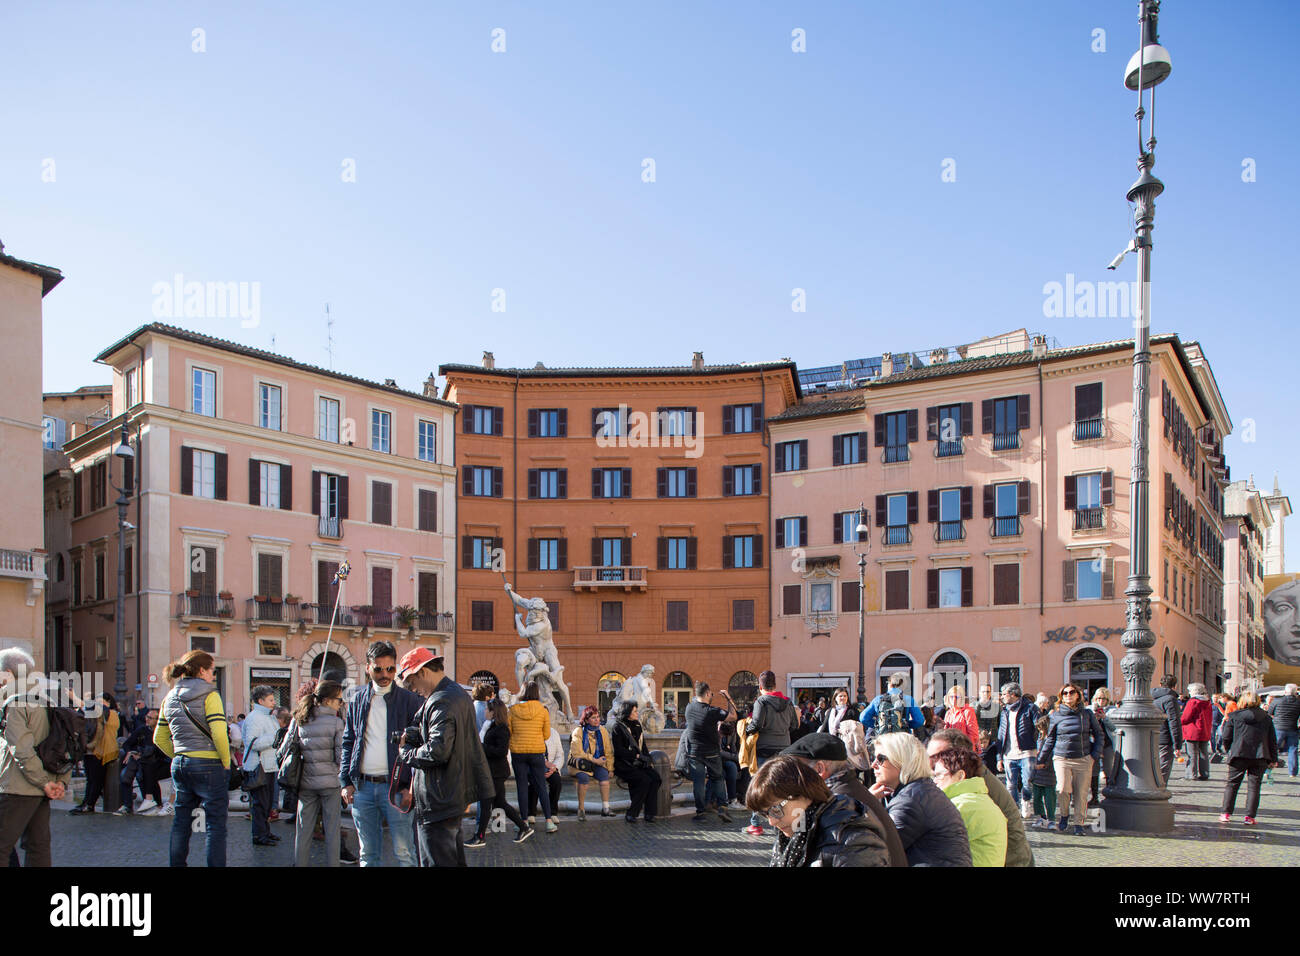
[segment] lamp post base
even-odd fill
[[[1144,702],[1139,706],[1121,707],[1110,715],[1120,735],[1120,767],[1115,778],[1103,791],[1106,829],[1154,833],[1168,832],[1174,828],[1174,809],[1162,777],[1159,764],[1158,735],[1165,720],[1164,714],[1151,704]]]

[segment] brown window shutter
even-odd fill
[[[783,615],[799,615],[801,612],[801,597],[802,589],[800,585],[785,585],[782,590],[783,606]]]
[[[960,502],[961,516],[962,520],[971,520],[973,513],[973,486],[963,486],[960,490]]]
[[[836,466],[843,464],[843,436],[836,435],[832,437],[832,464]]]
[[[529,468],[527,472],[527,494],[528,498],[533,499],[537,498],[539,494],[539,469],[533,469]]]
[[[841,581],[841,613],[858,613],[861,607],[859,585],[858,581]]]
[[[81,517],[83,510],[83,472],[75,472],[73,478],[73,517]],[[189,494],[185,473],[184,463],[187,457],[187,450],[182,447],[182,490],[182,494]]]
[[[723,466],[722,472],[723,488],[723,496],[734,496],[734,466]]]
[[[886,424],[885,417],[877,414],[874,418],[874,441],[875,447],[883,447],[886,442]]]
[[[762,534],[754,535],[753,552],[754,568],[762,568],[764,559],[763,544],[764,539]]]
[[[567,437],[567,409],[562,408],[557,411],[557,437]]]
[[[532,571],[538,570],[539,562],[539,541],[535,538],[529,538],[527,542],[527,570]]]
[[[632,497],[631,492],[631,468],[622,468],[621,489],[621,497],[626,498]]]
[[[927,441],[937,441],[939,437],[938,418],[939,407],[926,407],[926,419]]]
[[[503,415],[504,409],[501,407],[493,407],[492,412],[492,435],[500,437],[503,433]],[[515,434],[517,434],[517,421],[512,427],[516,429]]]
[[[686,496],[692,498],[697,497],[697,467],[689,467],[686,471]]]
[[[474,491],[473,470],[472,466],[466,465],[462,465],[462,495],[468,496],[473,495]]]
[[[983,487],[983,517],[987,519],[995,517],[995,485],[988,484]]]
[[[968,436],[973,435],[973,403],[968,402],[960,404],[960,416],[961,420],[960,425],[962,436]]]
[[[461,409],[463,428],[463,432],[471,435],[472,431],[475,405],[464,405]]]
[[[344,520],[349,519],[349,476],[343,475],[338,478],[339,484],[339,519]]]
[[[732,569],[734,566],[734,548],[732,536],[724,535],[722,539],[722,565],[723,569]]]
[[[907,517],[908,525],[918,523],[918,492],[907,492]]]
[[[1108,557],[1103,560],[1102,581],[1102,598],[1109,600],[1114,598],[1114,558]]]
[[[885,495],[880,494],[875,496],[875,522],[877,526],[882,527],[887,526],[887,503]]]
[[[292,510],[292,466],[288,465],[280,465],[280,506],[281,510]]]
[[[215,469],[215,496],[217,500],[227,500],[228,476],[228,456],[224,453],[214,453]]]
[[[806,547],[808,542],[808,518],[802,515],[799,519],[800,531],[800,547]]]
[[[662,570],[666,569],[668,564],[668,539],[663,536],[657,537],[657,569]]]
[[[536,438],[539,434],[539,409],[527,409],[527,436],[530,438]]]
[[[964,566],[961,570],[961,607],[969,607],[973,606],[973,568]]]
[[[994,429],[994,421],[993,400],[986,399],[981,402],[982,434],[991,434]]]
[[[927,608],[938,608],[939,604],[939,569],[927,569]]]
[[[313,515],[321,515],[321,473],[317,471],[311,471],[311,511]]]
[[[754,494],[761,494],[762,489],[761,470],[761,465],[756,465],[751,466],[754,482]]]
[[[492,467],[492,496],[498,498],[503,497],[503,467]]]
[[[1070,511],[1077,510],[1077,476],[1069,475],[1064,477],[1064,493],[1065,509]]]
[[[843,532],[842,513],[835,513],[832,515],[833,543],[843,543]]]
[[[687,538],[687,569],[693,570],[697,569],[698,545],[698,539],[694,536]]]
[[[592,468],[592,498],[603,498],[603,487],[602,483],[603,473],[602,469],[596,468]]]
[[[907,422],[908,444],[918,441],[918,409],[912,409],[907,411]]]
[[[1017,513],[1024,516],[1030,512],[1030,484],[1029,480],[1020,480],[1017,486]]]
[[[1113,473],[1110,469],[1102,472],[1100,486],[1100,501],[1102,506],[1109,506],[1113,505]]]
[[[418,610],[425,614],[437,613],[437,573],[419,572],[417,580],[417,587],[418,591],[417,602]]]
[[[993,567],[994,577],[994,605],[1013,605],[1019,603],[1019,564],[998,564]]]
[[[737,406],[729,405],[724,405],[722,411],[722,434],[725,435],[733,434],[734,426],[734,410]]]
[[[557,550],[557,560],[558,570],[568,570],[567,538],[563,537],[558,539]]]
[[[798,442],[799,448],[800,470],[804,470],[809,467],[808,452],[808,440],[805,439]]]
[[[567,468],[562,468],[557,470],[557,476],[556,489],[558,498],[563,499],[567,499]]]
[[[1063,601],[1071,602],[1075,600],[1075,560],[1066,558],[1063,562]]]
[[[668,469],[660,467],[656,471],[656,497],[663,498],[667,497],[667,473]]]
[[[886,571],[886,589],[885,610],[902,610],[910,608],[910,572],[906,570]]]
[[[1022,394],[1017,397],[1017,424],[1019,429],[1026,429],[1030,427],[1030,396],[1027,394]]]
[[[468,535],[462,535],[461,539],[462,551],[462,567],[466,569],[472,568],[473,560],[473,538]]]
[[[931,489],[927,491],[927,519],[929,523],[937,523],[940,517],[939,502],[939,491]]]
[[[784,535],[784,520],[778,517],[775,521],[774,538],[776,549],[782,549],[786,547]]]
[[[193,450],[182,445],[180,452],[180,493],[184,495],[192,495],[193,457]],[[81,486],[81,477],[84,472],[78,475],[77,487],[79,491]]]
[[[621,559],[624,566],[629,566],[633,564],[632,555],[632,538],[622,538]]]
[[[603,561],[602,541],[597,536],[591,539],[592,546],[591,551],[591,564],[594,566],[601,566]]]
[[[248,473],[249,477],[249,504],[254,505],[260,505],[261,498],[260,493],[260,463],[255,459],[250,458],[248,463],[249,467]]]

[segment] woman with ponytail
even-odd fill
[[[177,868],[187,866],[193,811],[202,802],[206,816],[207,862],[208,867],[225,867],[230,753],[228,730],[224,707],[214,684],[215,662],[211,654],[193,649],[164,670],[171,689],[162,701],[160,717],[155,729],[154,744],[172,761],[171,773],[175,789],[175,808],[170,840],[170,865]]]
[[[287,744],[296,734],[301,747],[303,768],[298,791],[298,810],[295,820],[295,866],[308,867],[313,833],[318,817],[322,816],[327,866],[338,866],[340,858],[341,808],[340,764],[344,724],[340,711],[344,702],[342,683],[323,679],[298,700],[285,739]]]

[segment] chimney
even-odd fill
[[[391,388],[397,388],[397,384],[395,380],[391,378],[384,379],[384,386]]]
[[[535,370],[545,370],[545,366],[543,362],[538,361],[534,367]]]
[[[956,347],[956,351],[960,359],[965,360],[969,353],[970,345],[960,345]]]
[[[423,389],[424,396],[430,398],[437,398],[437,391],[436,376],[432,371],[425,381]]]
[[[946,364],[948,358],[948,348],[939,348],[931,351],[930,356],[930,365]]]
[[[1046,335],[1039,334],[1032,337],[1032,354],[1035,359],[1040,359],[1045,357],[1047,349],[1046,346]]]
[[[881,377],[887,377],[893,374],[893,358],[892,353],[884,352],[881,359]]]
[[[485,369],[495,369],[495,363],[494,354],[490,351],[484,351],[483,355],[482,364]]]
[[[691,368],[696,371],[700,371],[704,369],[704,359],[702,351],[694,351],[691,364]]]

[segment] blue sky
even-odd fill
[[[68,279],[45,300],[45,388],[59,391],[107,379],[92,355],[153,315],[155,282],[260,282],[260,325],[243,329],[237,316],[177,320],[182,325],[327,365],[325,302],[334,314],[335,368],[415,388],[441,361],[477,362],[486,348],[504,365],[685,364],[700,349],[711,363],[791,357],[806,367],[887,350],[922,350],[1026,325],[1068,344],[1126,337],[1128,318],[1045,318],[1045,283],[1132,278],[1132,258],[1114,275],[1103,268],[1130,236],[1126,190],[1136,176],[1135,96],[1122,87],[1123,67],[1138,43],[1135,1],[985,2],[906,3],[442,3],[438,4],[50,3],[9,8],[0,46],[6,81],[0,172],[0,236],[11,254],[61,267]],[[1300,211],[1295,97],[1300,6],[1263,3],[1251,17],[1210,1],[1165,3],[1160,32],[1176,68],[1157,96],[1157,173],[1168,189],[1156,208],[1153,327],[1203,342],[1239,431],[1227,445],[1234,474],[1300,494],[1300,457],[1288,414],[1299,396],[1293,369],[1268,357],[1294,333],[1292,225]],[[791,312],[792,289],[805,289],[807,312]],[[793,29],[806,31],[806,53],[791,51]],[[493,289],[504,289],[506,312],[492,312]],[[1256,182],[1242,182],[1243,160],[1255,160]],[[491,51],[495,28],[505,30],[505,53]],[[941,181],[944,160],[955,160],[956,181]],[[642,182],[644,159],[654,159],[655,182]],[[1093,52],[1095,29],[1105,30],[1106,52]],[[1255,442],[1242,442],[1244,420],[1253,420]]]

